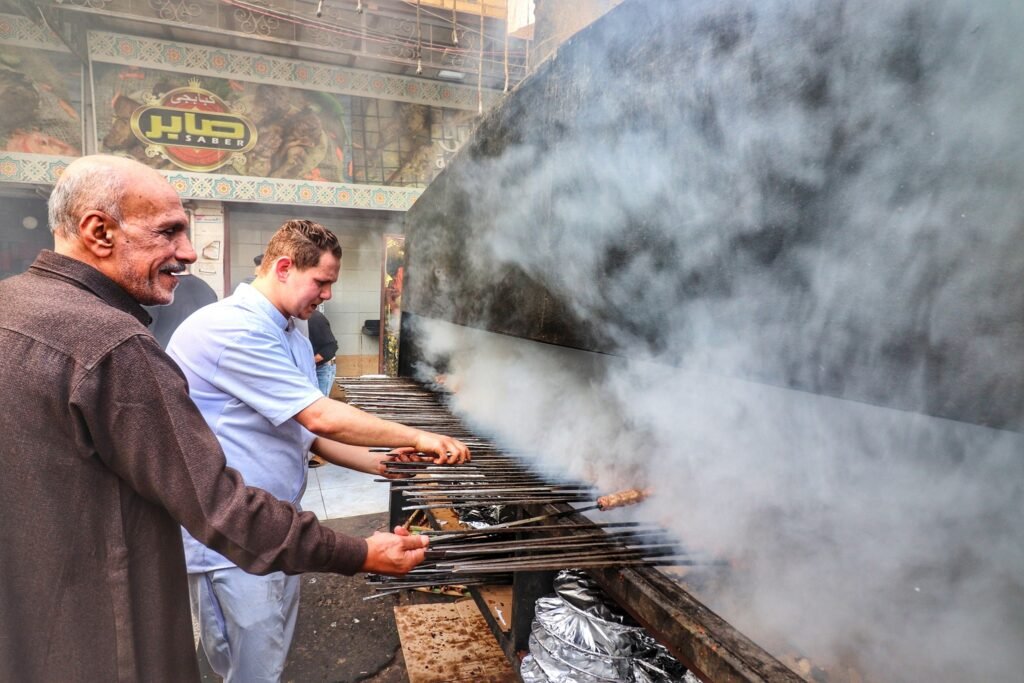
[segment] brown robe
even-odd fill
[[[355,573],[366,558],[366,541],[334,534],[305,513],[259,489],[245,487],[239,473],[227,467],[217,440],[188,396],[185,378],[144,327],[149,316],[124,290],[89,265],[45,250],[27,272],[0,282],[0,662],[0,681],[198,681],[179,523],[200,540],[253,573],[319,571]]]

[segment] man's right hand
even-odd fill
[[[367,539],[368,552],[361,571],[373,573],[397,576],[405,574],[423,561],[429,540],[427,536],[419,535],[411,535],[407,529],[399,526],[394,528],[394,533],[377,532]]]
[[[454,438],[429,432],[421,431],[415,442],[414,447],[418,451],[433,456],[434,464],[461,464],[471,460],[470,450],[464,443]]]

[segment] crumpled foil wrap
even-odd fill
[[[474,529],[484,529],[494,525],[515,520],[515,510],[505,505],[494,505],[492,506],[486,506],[470,508],[460,512],[459,517],[461,522]]]
[[[596,683],[615,682],[638,683],[699,683],[697,679],[689,672],[614,603],[608,600],[598,586],[581,571],[567,570],[559,573],[554,582],[556,596],[540,598],[536,604],[536,614],[529,641],[530,653],[522,662],[520,675],[525,683]]]

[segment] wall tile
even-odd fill
[[[379,343],[378,338],[360,334],[358,347],[359,345],[358,355],[362,356],[367,355],[375,355],[379,353]]]
[[[376,293],[380,291],[381,283],[381,275],[378,269],[372,270],[363,270],[355,271],[355,275],[353,288],[359,291],[370,292]]]
[[[334,304],[333,308],[340,313],[346,312],[353,313],[358,313],[361,309],[362,298],[361,300],[362,293],[342,289],[342,291],[334,296],[330,302]]]
[[[359,311],[368,312],[372,312],[371,317],[375,318],[379,316],[381,302],[379,289],[357,293],[361,304]]]
[[[360,334],[364,319],[356,312],[339,312],[331,308],[328,304],[325,314],[330,322],[332,330],[336,337],[339,334]]]
[[[339,346],[338,355],[359,355],[361,350],[360,345],[360,334],[335,334]]]
[[[257,246],[265,244],[260,230],[249,227],[245,225],[233,226],[232,233],[232,240],[233,244],[241,244]]]

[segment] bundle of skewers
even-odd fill
[[[385,477],[376,481],[390,483],[403,498],[402,510],[435,522],[434,513],[446,508],[459,514],[489,506],[515,510],[520,519],[474,529],[453,530],[425,528],[418,531],[430,537],[425,561],[403,577],[370,577],[370,581],[381,595],[408,589],[430,589],[440,586],[464,586],[510,582],[513,573],[578,568],[623,567],[664,565],[683,566],[714,563],[687,550],[656,525],[638,522],[592,522],[579,514],[640,503],[651,491],[637,488],[601,497],[590,485],[562,481],[557,472],[528,467],[522,458],[513,457],[469,432],[445,407],[441,398],[404,379],[342,381],[348,402],[378,416],[458,438],[471,447],[472,461],[457,465],[440,465],[428,460],[385,463]],[[544,514],[529,516],[528,510],[545,509]]]
[[[540,474],[528,471],[504,455],[484,452],[472,446],[473,458],[471,462],[455,466],[439,466],[429,462],[386,463],[387,475],[409,476],[414,478],[402,480],[390,479],[392,485],[401,492],[406,502],[402,509],[406,511],[443,508],[457,509],[499,505],[527,505],[594,501],[595,495],[591,487],[576,483],[551,484]]]

